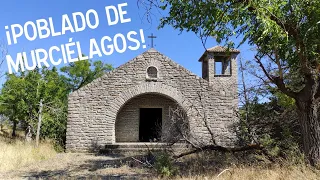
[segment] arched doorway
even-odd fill
[[[145,93],[136,96],[128,100],[120,110],[117,115],[116,119],[115,128],[115,136],[116,142],[166,142],[171,138],[172,134],[172,129],[171,125],[172,123],[169,116],[170,112],[170,108],[175,108],[179,106],[176,101],[169,97],[162,94],[156,93]]]

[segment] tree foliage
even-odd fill
[[[261,72],[259,78],[266,84],[278,89],[280,92],[293,99],[299,113],[303,139],[303,145],[304,151],[310,163],[314,165],[320,164],[320,121],[318,117],[318,112],[320,104],[320,61],[319,57],[320,49],[320,39],[318,38],[320,34],[320,2],[311,0],[218,0],[214,1],[210,0],[161,0],[161,4],[155,0],[149,0],[150,4],[158,7],[169,11],[168,16],[162,18],[160,26],[170,25],[181,31],[185,30],[193,32],[200,36],[205,44],[207,37],[214,37],[218,43],[225,43],[229,46],[236,45],[230,40],[235,37],[241,40],[238,46],[245,42],[255,47],[255,53],[254,60],[260,68]]]
[[[22,126],[32,125],[34,131],[37,126],[39,114],[39,106],[41,101],[43,104],[43,108],[41,113],[42,121],[40,136],[43,138],[55,139],[58,144],[63,145],[65,141],[67,117],[67,98],[69,93],[78,89],[89,83],[95,79],[103,75],[107,71],[112,69],[112,65],[105,64],[100,61],[95,61],[93,64],[91,60],[85,60],[72,63],[68,66],[61,68],[62,74],[54,67],[51,69],[45,68],[41,70],[37,69],[26,72],[19,72],[15,74],[6,74],[6,80],[1,90],[0,99],[0,113],[8,118],[13,124],[13,135],[15,135],[16,126],[19,122]]]
[[[110,71],[114,68],[109,64],[104,64],[103,62],[99,61],[92,62],[91,60],[87,60],[85,61],[78,61],[74,63],[70,63],[69,66],[68,66],[61,68],[61,71],[67,74],[66,80],[70,90],[74,91],[82,87],[91,82],[95,79],[101,76],[106,72]]]

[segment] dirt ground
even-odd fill
[[[28,165],[18,169],[14,171],[4,172],[0,172],[0,179],[148,179],[152,178],[152,172],[146,168],[131,168],[131,164],[126,162],[128,158],[120,156],[109,156],[90,154],[59,153],[53,158],[48,160],[44,160],[37,163]]]

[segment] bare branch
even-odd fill
[[[7,47],[4,42],[0,42],[0,56],[1,54],[0,59],[0,69],[1,69],[4,62],[5,62],[6,56],[8,54],[8,50]],[[0,78],[4,77],[5,73],[1,71],[0,72]]]
[[[274,76],[268,73],[263,64],[261,61],[261,57],[260,59],[256,54],[255,58],[256,62],[257,62],[264,73],[269,80],[277,86],[279,90],[290,97],[294,98],[295,100],[297,97],[297,93],[287,88],[285,84],[284,83],[283,78],[282,78],[278,76]]]
[[[258,144],[253,144],[251,145],[250,145],[243,147],[230,148],[214,145],[209,145],[205,146],[200,149],[194,149],[190,151],[182,153],[178,155],[177,155],[173,157],[177,159],[183,157],[185,157],[184,156],[196,153],[206,150],[216,151],[223,152],[239,152],[246,151],[259,150],[263,150],[263,146],[262,146]]]

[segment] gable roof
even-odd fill
[[[71,93],[69,96],[77,93],[87,89],[93,86],[98,86],[97,83],[102,82],[104,78],[108,78],[111,75],[120,71],[133,64],[138,60],[142,58],[143,59],[149,57],[155,58],[169,63],[172,66],[177,68],[183,72],[189,75],[194,80],[199,81],[202,85],[206,84],[207,86],[209,85],[207,80],[204,79],[185,68],[181,65],[172,60],[168,57],[157,51],[156,49],[152,48],[148,50],[139,55],[125,63],[116,68],[111,71],[107,72],[102,76],[94,80],[90,83]]]
[[[196,79],[201,79],[203,78],[199,76],[192,72],[176,62],[165,55],[161,53],[154,48],[150,48],[150,49],[146,51],[132,59],[116,68],[112,71],[106,73],[112,73],[118,69],[122,68],[130,64],[135,63],[136,59],[140,58],[144,58],[149,56],[156,57],[159,59],[162,59],[169,62],[171,65],[181,69],[181,70],[190,75],[196,77]],[[143,57],[144,56],[146,57]]]

